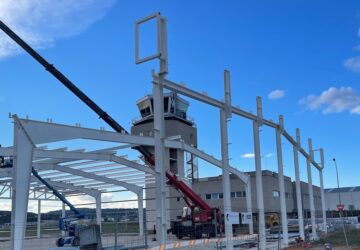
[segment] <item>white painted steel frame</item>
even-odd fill
[[[222,180],[223,196],[224,218],[226,218],[228,214],[232,211],[231,207],[230,190],[229,154],[228,149],[228,128],[227,123],[229,118],[231,118],[231,111],[230,113],[231,106],[230,83],[230,75],[229,71],[225,70],[224,73],[224,82],[225,98],[225,102],[226,106],[220,110],[220,124],[221,146],[222,170]],[[226,249],[231,250],[233,249],[233,243],[232,238],[233,234],[232,225],[229,220],[225,219],[225,229],[226,245]]]
[[[281,221],[283,241],[284,246],[287,246],[289,242],[288,235],[287,209],[286,208],[285,189],[284,176],[283,165],[282,152],[282,148],[281,135],[284,128],[284,125],[283,116],[279,115],[279,127],[275,129],[276,143],[277,152],[278,170],[279,189],[280,195],[280,203]]]

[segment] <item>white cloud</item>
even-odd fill
[[[353,57],[346,60],[345,59],[344,66],[350,70],[354,71],[355,72],[360,72],[360,56],[356,57]]]
[[[0,18],[4,22],[29,44],[37,49],[41,49],[51,47],[55,45],[55,41],[60,38],[66,38],[80,33],[87,29],[90,25],[104,17],[104,16],[116,0],[104,0],[100,1],[96,0],[70,0],[54,1],[32,0],[0,0]],[[13,42],[0,30],[0,59],[5,58],[20,53],[21,49]]]
[[[284,90],[277,89],[272,91],[268,94],[268,98],[271,100],[279,99],[284,97],[285,95],[285,90]]]
[[[86,195],[78,195],[74,196],[70,196],[66,198],[70,201],[70,203],[74,204],[75,207],[76,205],[77,204],[83,204],[94,203],[95,201],[93,197]]]
[[[241,158],[250,159],[254,158],[255,156],[255,154],[253,153],[244,153],[246,154],[242,154],[241,157]],[[274,156],[274,154],[272,153],[267,153],[266,155],[262,155],[263,158],[269,158]]]
[[[274,154],[272,153],[267,153],[265,156],[265,158],[269,158],[274,156]]]
[[[300,104],[305,105],[308,109],[313,110],[322,110],[322,113],[326,114],[333,113],[339,113],[344,111],[348,111],[353,114],[360,114],[360,96],[353,88],[349,87],[341,87],[338,89],[334,87],[330,87],[329,89],[324,91],[319,95],[310,95],[300,100]]]
[[[246,154],[242,154],[241,157],[242,158],[251,159],[249,158],[254,158],[255,154],[253,153],[244,153]]]

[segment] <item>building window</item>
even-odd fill
[[[272,191],[272,196],[276,198],[278,198],[280,195],[279,191],[275,190]]]
[[[222,199],[223,199],[223,193],[219,193],[219,198]]]
[[[219,199],[219,193],[213,193],[212,195],[212,199]]]
[[[238,191],[236,192],[231,192],[231,198],[239,198],[246,197],[246,192],[244,191]]]
[[[290,198],[291,195],[289,194],[291,193],[285,192],[285,198]]]
[[[211,194],[206,194],[206,200],[211,200]]]
[[[246,192],[244,191],[239,191],[237,192],[236,193],[236,198],[239,198],[246,197]]]

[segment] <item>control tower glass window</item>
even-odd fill
[[[149,100],[148,100],[138,103],[138,107],[140,111],[140,113],[143,118],[148,116],[152,114],[151,109],[150,103]]]
[[[177,100],[177,105],[175,106],[177,106],[175,110],[176,110],[176,113],[175,114],[180,117],[184,119],[188,118],[186,116],[186,115],[188,107],[188,104],[183,102],[179,100]]]

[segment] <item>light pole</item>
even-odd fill
[[[334,163],[336,170],[337,179],[338,193],[339,205],[343,205],[341,203],[341,196],[339,182],[338,170],[337,163],[335,158],[333,158]],[[347,237],[345,227],[345,223],[344,219],[342,215],[342,210],[338,208],[339,212],[339,215],[341,219],[342,217],[342,221],[343,231],[346,243],[347,249],[349,249],[349,246]]]
[[[337,180],[338,193],[339,205],[342,205],[341,200],[341,195],[339,183],[338,169],[336,160],[334,157],[333,160],[335,165]]]

